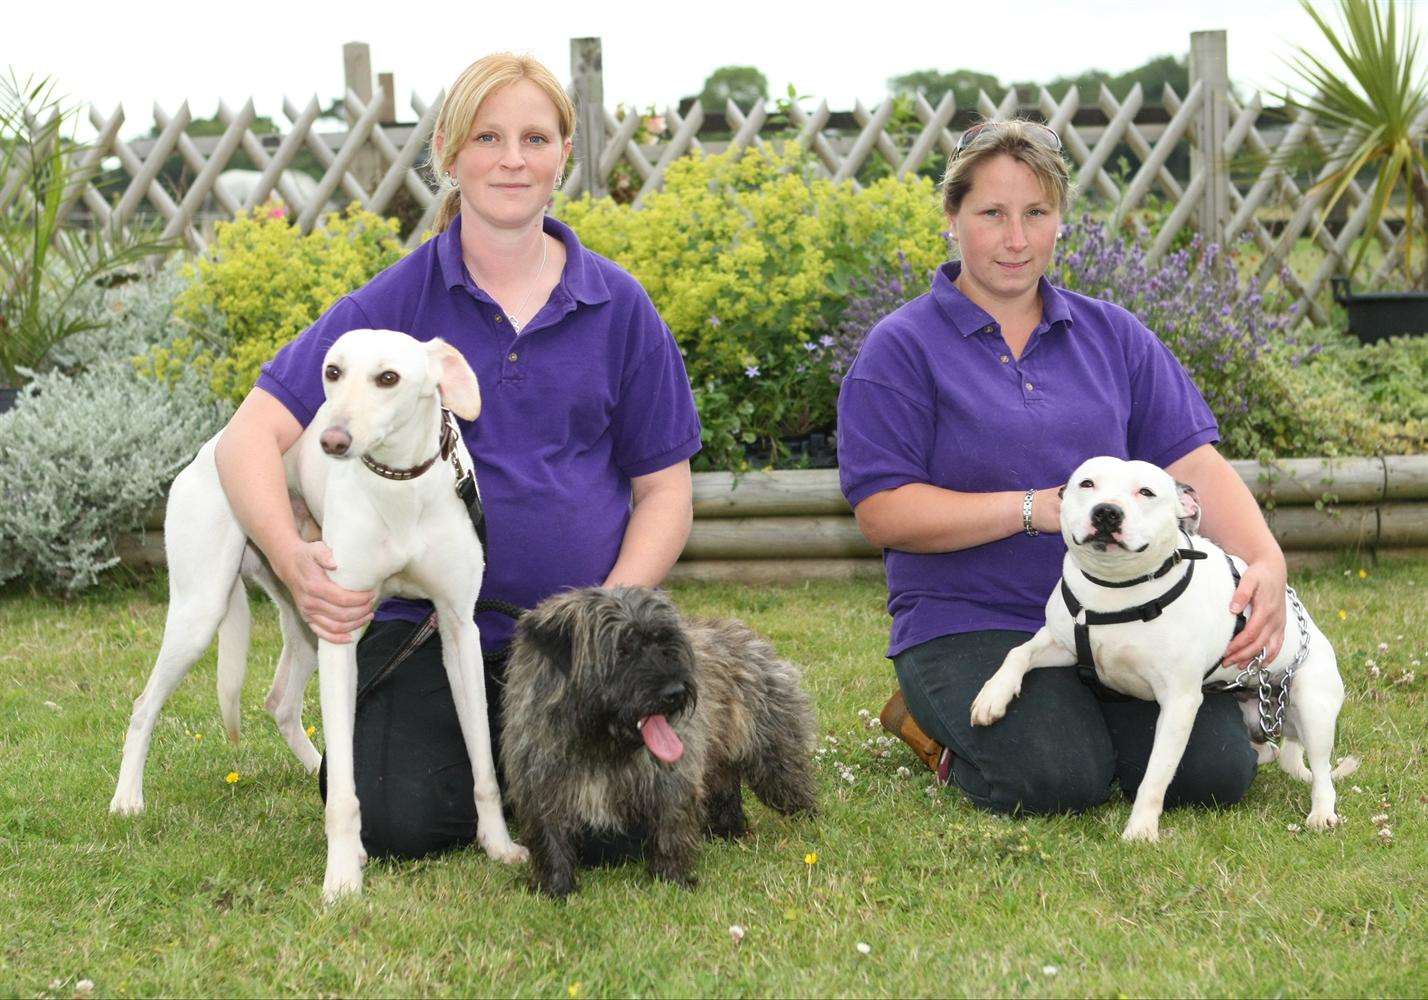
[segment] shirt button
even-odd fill
[[[983,328],[982,332],[989,334],[994,332],[994,327],[990,325]]]
[[[1000,356],[1000,362],[1004,364],[1009,363],[1010,359],[1008,355],[1004,354]]]
[[[502,323],[504,319],[503,315],[499,313],[493,316],[493,321],[498,324]]]
[[[1033,391],[1033,384],[1028,381],[1025,385],[1025,389],[1029,392]]]
[[[508,361],[513,363],[518,361],[518,353],[513,352],[508,355]],[[1030,386],[1027,387],[1030,388]]]

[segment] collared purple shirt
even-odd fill
[[[459,349],[478,376],[483,406],[477,421],[459,423],[474,460],[488,525],[488,558],[481,594],[529,608],[558,590],[601,583],[617,558],[630,513],[631,479],[688,460],[700,447],[700,427],[680,350],[643,289],[624,269],[583,247],[569,227],[547,216],[543,229],[563,242],[567,258],[561,280],[538,313],[517,336],[494,300],[473,282],[462,261],[459,217],[449,228],[336,304],[264,366],[257,385],[279,399],[305,427],[324,400],[320,369],[325,352],[342,333],[359,328],[394,329],[424,341],[439,336]],[[493,649],[510,640],[512,621],[495,613],[477,617],[484,648]],[[430,604],[394,599],[383,603],[376,617],[421,620]]]
[[[838,410],[840,485],[851,507],[880,491],[918,482],[963,492],[992,492],[1056,486],[1087,458],[1104,454],[1168,465],[1203,444],[1218,441],[1217,423],[1185,369],[1153,333],[1123,308],[1039,282],[1044,314],[1019,359],[1012,355],[995,321],[954,286],[961,264],[952,261],[935,272],[930,291],[883,318],[870,332],[842,386]],[[956,552],[922,554],[886,549],[884,555],[893,625],[888,657],[937,636],[989,629],[1037,630],[1044,624],[1045,603],[1059,577],[1065,546],[1058,533],[1020,534]]]

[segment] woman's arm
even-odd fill
[[[632,477],[633,507],[617,560],[604,582],[603,586],[657,586],[663,581],[683,550],[692,526],[692,482],[689,462],[685,460],[650,474]]]
[[[935,553],[961,550],[1015,535],[1023,530],[1023,491],[1011,492],[971,493],[954,491],[922,483],[911,483],[894,489],[878,492],[861,501],[854,510],[860,532],[874,545],[918,553]],[[1059,533],[1059,486],[1037,490],[1033,500],[1032,525],[1041,532]]]
[[[1202,532],[1228,551],[1243,558],[1248,565],[1232,598],[1229,610],[1236,615],[1249,604],[1253,610],[1244,630],[1232,641],[1225,654],[1226,663],[1243,667],[1263,648],[1266,662],[1273,661],[1282,647],[1286,617],[1286,597],[1287,570],[1284,556],[1262,515],[1253,495],[1233,468],[1211,444],[1202,445],[1167,467],[1168,473],[1197,490],[1203,509]]]
[[[335,643],[350,642],[349,631],[370,622],[374,594],[369,591],[348,591],[331,582],[326,571],[336,568],[330,549],[324,542],[304,542],[296,529],[281,455],[298,440],[303,428],[285,406],[265,390],[256,388],[250,392],[221,434],[215,453],[220,482],[237,519],[247,535],[266,556],[275,573],[289,587],[298,610],[319,637]]]

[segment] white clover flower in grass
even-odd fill
[[[85,994],[93,992],[95,985],[93,981],[87,978],[79,980],[75,987],[76,992]]]
[[[1286,831],[1293,833],[1301,832],[1302,828],[1298,823],[1289,823],[1286,827]]]
[[[871,946],[865,942],[860,941],[856,943],[855,947],[858,952],[863,955],[869,955],[871,952]]]
[[[1371,822],[1376,825],[1388,823],[1389,817],[1387,813],[1378,813],[1371,817]]]
[[[903,778],[905,779],[911,777],[911,770],[905,766],[900,766],[896,773],[899,778]]]
[[[1059,972],[1059,967],[1055,965],[1046,965],[1042,967],[1042,975],[1051,976],[1056,976]]]
[[[1393,840],[1393,834],[1391,830],[1388,826],[1383,826],[1378,829],[1377,834],[1381,842],[1388,843]]]
[[[858,712],[858,717],[866,720],[870,717],[870,713],[868,709],[860,709]]]
[[[728,932],[733,943],[736,945],[740,944],[744,938],[746,933],[745,928],[738,924],[734,924],[729,927]]]

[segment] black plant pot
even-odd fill
[[[0,413],[7,412],[15,406],[21,391],[20,389],[0,386]]]
[[[1332,279],[1334,299],[1347,310],[1349,331],[1364,344],[1374,343],[1390,337],[1407,334],[1423,335],[1428,332],[1428,292],[1375,293],[1357,294],[1352,292],[1348,278],[1337,277]]]

